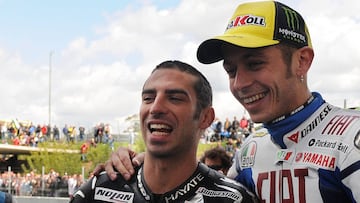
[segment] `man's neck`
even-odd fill
[[[175,188],[180,185],[190,177],[195,171],[198,165],[197,159],[184,159],[180,160],[175,158],[167,159],[153,159],[149,157],[145,156],[144,165],[143,167],[144,171],[144,178],[147,185],[152,192],[156,194],[163,194],[174,189]]]

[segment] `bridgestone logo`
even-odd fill
[[[99,200],[108,202],[121,203],[133,203],[134,193],[119,191],[110,189],[108,188],[98,187],[96,188],[95,189],[94,200]]]
[[[212,197],[222,197],[229,198],[235,200],[242,200],[242,196],[241,194],[237,194],[232,192],[224,191],[218,191],[210,190],[208,189],[203,187],[199,187],[196,193],[199,193],[205,196]]]

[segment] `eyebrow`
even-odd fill
[[[241,60],[248,60],[250,58],[254,57],[258,57],[265,58],[266,54],[265,56],[263,49],[264,50],[263,48],[257,48],[259,49],[254,49],[249,51],[242,55],[240,57]],[[228,62],[228,59],[227,61],[225,57],[224,59],[226,60],[224,60],[223,64],[225,65],[229,65],[232,64]]]
[[[187,96],[188,96],[188,93],[182,89],[167,89],[166,91],[165,89],[165,94],[171,95],[174,94],[181,94]],[[156,94],[156,90],[154,89],[145,89],[142,91],[142,95],[147,94]]]

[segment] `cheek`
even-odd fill
[[[231,92],[234,92],[234,79],[229,79],[229,88]]]
[[[237,90],[235,89],[234,84],[231,80],[229,83],[229,88],[232,94],[235,98],[238,98],[237,94]]]

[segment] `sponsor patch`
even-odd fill
[[[322,132],[322,134],[333,135],[337,135],[341,136],[350,125],[350,124],[354,122],[360,118],[360,116],[356,115],[335,115],[328,123],[325,127]]]
[[[262,131],[258,131],[254,133],[253,136],[254,137],[262,137],[268,134],[267,132]]]
[[[359,130],[356,135],[354,139],[354,146],[358,149],[360,150],[360,130]]]
[[[233,200],[241,201],[243,197],[242,197],[241,193],[237,193],[228,191],[220,191],[210,190],[204,187],[199,187],[196,192],[196,193],[201,194],[205,196],[212,197],[218,197],[229,198]]]
[[[240,16],[238,16],[231,21],[228,25],[226,29],[235,28],[240,26],[253,25],[264,27],[266,26],[265,22],[265,18],[260,16],[257,16],[249,14],[248,15]]]
[[[99,200],[109,202],[120,203],[118,202],[125,203],[133,203],[134,193],[127,192],[114,190],[112,189],[102,187],[98,187],[96,188],[95,189],[94,200]]]
[[[312,166],[318,169],[320,168],[322,169],[326,169],[334,171],[336,166],[336,161],[337,161],[336,157],[329,155],[321,153],[309,152],[297,152],[295,158],[295,162],[298,163],[307,165]]]
[[[299,137],[299,131],[297,131],[297,132],[289,136],[288,135],[288,139],[296,143],[298,143]]]
[[[255,156],[257,148],[257,145],[255,141],[251,141],[245,146],[244,146],[240,156],[241,160],[241,167],[243,168],[247,168],[253,166],[255,161]]]
[[[287,162],[289,163],[293,162],[295,152],[291,150],[287,150],[283,149],[284,150],[279,150],[276,155],[275,163],[283,162]]]
[[[307,146],[312,147],[323,149],[329,149],[342,152],[345,153],[348,151],[349,147],[349,145],[343,143],[338,141],[327,139],[310,139]]]
[[[171,193],[164,196],[164,200],[167,202],[171,202],[175,201],[179,198],[184,196],[189,192],[191,191],[199,185],[199,184],[204,178],[204,176],[200,173],[199,173],[195,176],[185,184],[184,185],[179,187],[179,189],[174,192]]]

